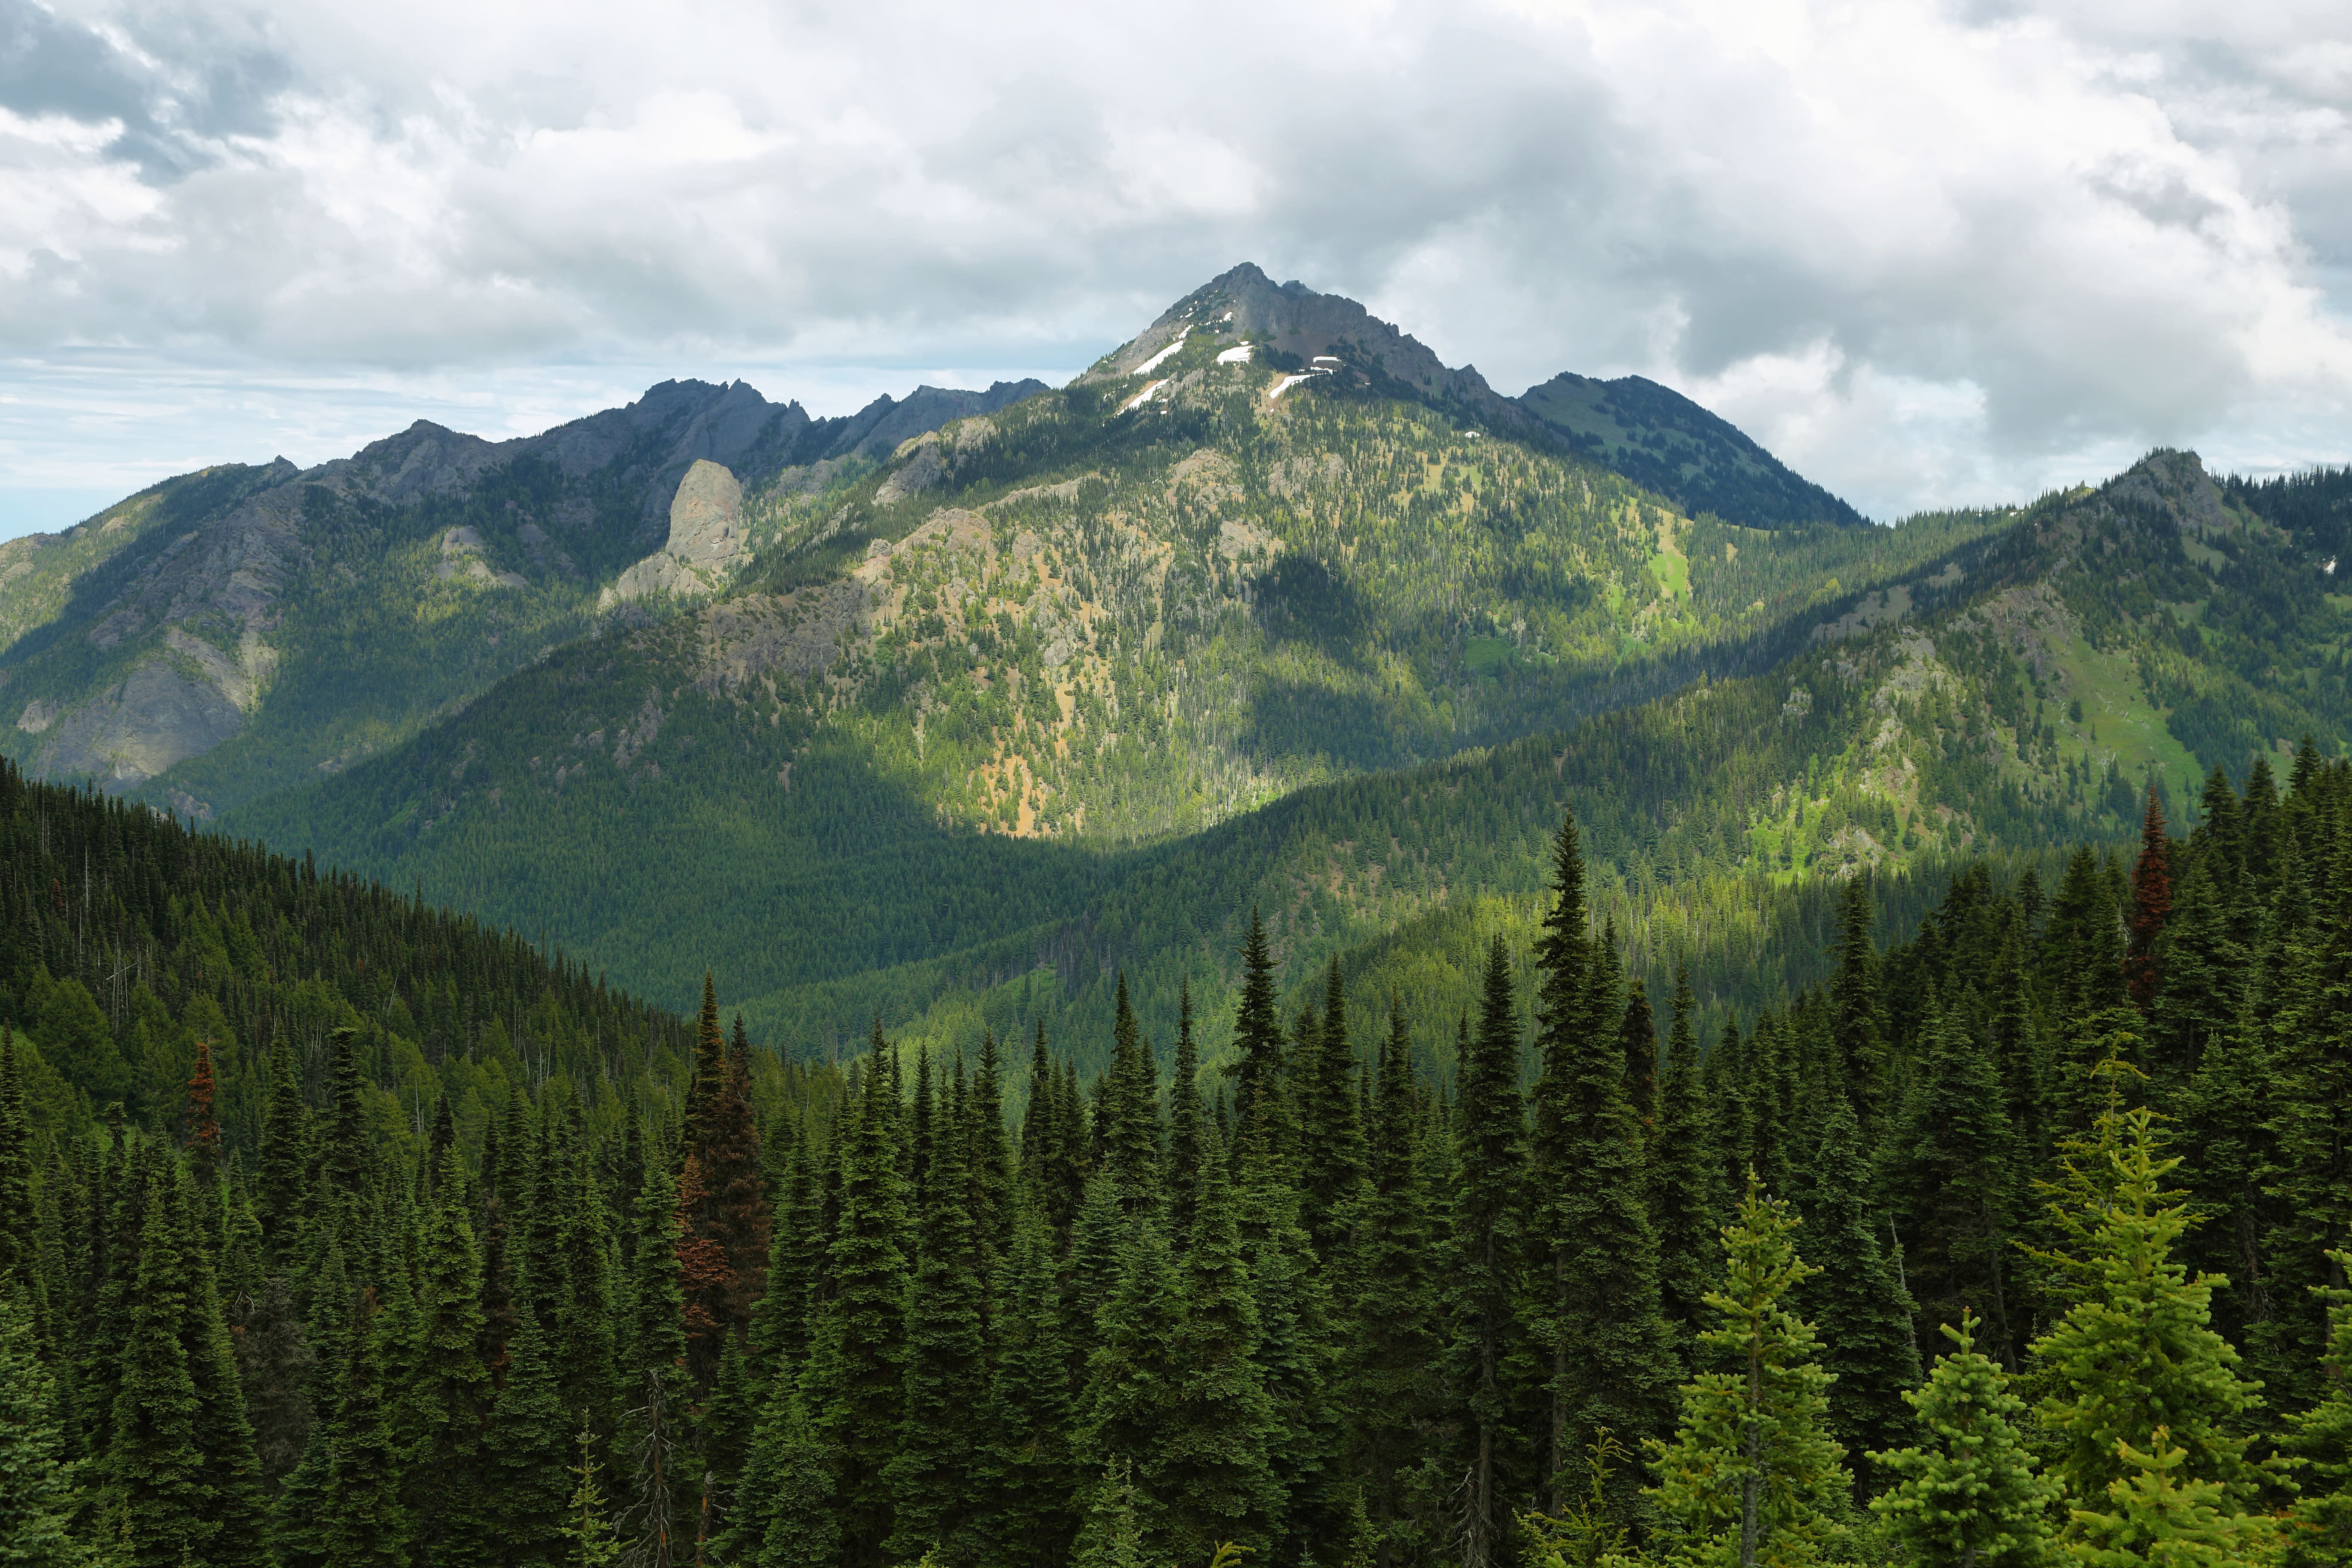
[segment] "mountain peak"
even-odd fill
[[[1197,330],[1261,344],[1271,352],[1309,361],[1319,355],[1338,355],[1406,395],[1464,405],[1483,419],[1515,430],[1526,418],[1494,392],[1474,368],[1449,368],[1427,346],[1349,298],[1316,292],[1297,279],[1278,285],[1255,263],[1242,262],[1176,301],[1139,335],[1092,367],[1082,380],[1114,379],[1136,374],[1165,349]]]

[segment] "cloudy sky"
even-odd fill
[[[804,0],[356,5],[112,0],[0,0],[0,535],[61,524],[162,476],[223,459],[323,461],[421,416],[500,437],[620,402],[666,376],[737,377],[827,414],[913,384],[1071,374],[1205,279],[1242,258],[1363,301],[1509,393],[1562,370],[1652,375],[1701,400],[1874,516],[2032,493],[2112,470],[2153,444],[2193,445],[2219,467],[2263,471],[2352,457],[2352,8],[2336,0],[1807,4],[1804,0],[1348,0],[1145,6]]]

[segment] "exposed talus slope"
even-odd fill
[[[289,464],[215,470],[160,485],[60,535],[32,537],[0,549],[0,706],[7,710],[0,747],[38,777],[89,777],[195,816],[311,779],[390,743],[591,626],[599,590],[640,556],[663,556],[675,497],[689,470],[771,480],[866,463],[932,424],[1041,390],[1032,382],[971,394],[924,387],[904,402],[884,398],[851,418],[814,420],[797,404],[772,405],[749,386],[668,382],[641,399],[533,437],[496,444],[424,422],[349,457],[299,473]],[[639,596],[708,592],[748,554],[740,534],[717,552],[690,526],[686,569],[647,574]]]

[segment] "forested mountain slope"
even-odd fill
[[[730,595],[675,621],[608,628],[521,674],[399,753],[308,794],[258,804],[235,819],[246,830],[547,929],[631,973],[687,973],[706,955],[751,994],[940,955],[1073,916],[1122,872],[1106,848],[1166,843],[1329,778],[1443,757],[1714,678],[1771,667],[1860,585],[1895,579],[1999,525],[1998,513],[1922,519],[1897,531],[1743,529],[1687,520],[1605,469],[1475,429],[1354,369],[1313,377],[1260,363],[1223,321],[1152,350],[1150,374],[1101,374],[905,445],[885,468],[821,494],[754,490],[745,509],[777,518],[778,537]]]
[[[245,821],[274,843],[308,846],[540,930],[650,987],[716,963],[765,1034],[805,1049],[857,1038],[873,1015],[942,1042],[1040,1016],[1097,1038],[1119,965],[1164,1050],[1183,979],[1208,1004],[1227,994],[1237,921],[1261,904],[1291,976],[1416,921],[1476,920],[1465,900],[1530,896],[1542,881],[1542,836],[1570,801],[1586,819],[1601,881],[1644,963],[1687,946],[1724,982],[1706,1006],[1760,1004],[1788,972],[1756,970],[1752,954],[1800,909],[1772,892],[1857,865],[1892,870],[1997,847],[2028,850],[2128,834],[2147,779],[2182,806],[2208,772],[2311,733],[2332,753],[2347,734],[2344,607],[2313,539],[2225,496],[2189,455],[2160,453],[2099,489],[2050,497],[2018,517],[1927,521],[1919,531],[1825,531],[1897,581],[1822,603],[1828,584],[1781,564],[1790,536],[1669,522],[1666,535],[1733,547],[1682,553],[1685,599],[1576,481],[1550,503],[1572,524],[1548,548],[1599,575],[1600,590],[1551,599],[1553,664],[1491,632],[1514,528],[1545,515],[1533,503],[1478,510],[1491,475],[1562,473],[1523,447],[1448,447],[1454,507],[1513,520],[1418,547],[1414,506],[1323,514],[1311,487],[1270,511],[1297,539],[1252,582],[1222,545],[1241,531],[1194,475],[1222,460],[1241,479],[1288,471],[1307,434],[1367,462],[1428,414],[1329,382],[1268,420],[1261,394],[1228,416],[1255,442],[1232,459],[1203,445],[1188,396],[1227,398],[1214,338],[1170,356],[1166,412],[1105,414],[1087,386],[920,442],[761,580],[788,593],[742,592],[690,617],[570,648],[384,763]],[[1271,686],[1301,746],[1329,731],[1382,744],[1421,711],[1538,732],[1444,762],[1314,784],[1236,817],[1258,795],[1208,787],[1252,764]],[[1656,690],[1715,654],[1768,669],[1698,684],[1552,731],[1580,700]],[[1277,571],[1320,541],[1333,567],[1320,620],[1278,589]],[[1100,841],[1188,826],[1192,834],[1108,853]],[[1515,657],[1475,668],[1474,626]],[[1089,439],[1057,468],[1037,461],[1076,429]],[[1067,491],[985,478],[994,460]]]
[[[113,1105],[134,1126],[166,1133],[184,1124],[200,1041],[206,1045],[212,1108],[230,1151],[253,1158],[266,1119],[273,1051],[291,1084],[315,1098],[327,1090],[330,1035],[349,1028],[366,1089],[349,1110],[384,1148],[415,1157],[444,1094],[474,1133],[520,1089],[564,1079],[598,1124],[617,1129],[621,1103],[674,1100],[688,1059],[680,1018],[645,1005],[571,960],[541,954],[520,936],[336,872],[187,829],[151,810],[89,792],[32,783],[0,761],[0,1018],[23,1033],[17,1060],[42,1133],[86,1142]]]
[[[1034,382],[981,394],[922,388],[903,403],[883,398],[854,417],[814,420],[796,404],[771,405],[748,385],[665,383],[631,405],[499,445],[425,423],[313,470],[231,466],[163,482],[64,533],[0,542],[0,750],[39,777],[84,778],[200,819],[261,795],[314,781],[397,742],[593,624],[593,611],[633,585],[624,570],[687,535],[720,582],[758,542],[761,519],[738,517],[730,495],[743,479],[783,488],[823,483],[940,423],[1042,390]],[[682,479],[698,462],[714,478],[701,508],[678,516]]]
[[[872,1033],[846,1071],[781,1065],[728,1030],[707,983],[687,1068],[650,1016],[643,1068],[609,992],[369,888],[202,840],[115,804],[21,786],[0,767],[0,827],[16,851],[102,862],[120,920],[186,976],[177,1025],[200,1031],[183,1113],[105,1121],[48,1064],[73,1047],[44,1015],[34,1055],[5,1026],[91,928],[8,887],[11,986],[0,1000],[0,1404],[11,1435],[0,1545],[52,1563],[100,1544],[160,1568],[718,1563],[750,1568],[1089,1568],[1262,1560],[1486,1568],[1966,1561],[2332,1563],[2352,1547],[2352,1403],[2338,1375],[2352,1341],[2352,1158],[2340,1128],[2352,1089],[2352,764],[2305,753],[2208,790],[2197,830],[2173,838],[2151,789],[2131,868],[2079,848],[2052,881],[1972,866],[1949,879],[1917,932],[1882,948],[1864,878],[1842,888],[1818,984],[1783,1006],[1705,1029],[1687,984],[1654,1009],[1600,909],[1574,818],[1554,821],[1532,942],[1483,942],[1472,1010],[1366,994],[1327,970],[1307,1009],[1282,1008],[1264,931],[1243,931],[1228,1074],[1205,1070],[1187,1009],[1164,1073],[1119,987],[1091,1083],[1043,1036],[946,1054]],[[332,964],[317,994],[342,1010],[306,1084],[300,1029],[274,1026],[258,1124],[223,1120],[205,924],[153,941],[155,897],[205,889],[282,916],[271,957]],[[513,1048],[409,1062],[381,1035],[355,951],[385,960],[393,1019],[447,965],[478,1013],[569,1017],[554,1071]]]

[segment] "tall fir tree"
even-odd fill
[[[1285,1050],[1282,1027],[1277,1013],[1273,962],[1260,915],[1254,906],[1243,953],[1243,974],[1234,1030],[1234,1058],[1225,1070],[1235,1081],[1234,1110],[1236,1126],[1245,1127],[1257,1112],[1259,1098],[1270,1091],[1283,1070]]]
[[[1820,1331],[1822,1365],[1835,1376],[1827,1394],[1831,1432],[1848,1453],[1866,1455],[1904,1447],[1916,1437],[1912,1394],[1921,1382],[1912,1303],[1894,1263],[1880,1242],[1877,1217],[1870,1205],[1871,1175],[1857,1117],[1843,1094],[1834,1091],[1817,1153],[1806,1222],[1815,1269],[1799,1290],[1798,1303]],[[1865,1471],[1861,1478],[1871,1491],[1878,1478]],[[1967,1354],[1976,1354],[1972,1327]]]
[[[902,1436],[905,1408],[906,1304],[910,1276],[904,1244],[908,1225],[894,1093],[879,1052],[866,1076],[855,1116],[845,1131],[840,1220],[830,1250],[831,1297],[822,1314],[810,1365],[811,1414],[827,1447],[838,1458],[844,1563],[848,1568],[881,1563],[893,1529],[893,1498],[887,1470]]]
[[[1712,1288],[1719,1255],[1716,1170],[1719,1163],[1718,1142],[1704,1086],[1695,1022],[1696,1008],[1686,963],[1678,963],[1673,1012],[1664,1055],[1655,1136],[1651,1140],[1650,1201],[1657,1240],[1660,1309],[1675,1341],[1678,1359],[1685,1361],[1706,1322],[1706,1292]]]
[[[1724,1231],[1725,1284],[1708,1299],[1718,1318],[1701,1341],[1702,1372],[1683,1389],[1679,1427],[1672,1442],[1651,1444],[1658,1485],[1649,1493],[1664,1522],[1660,1554],[1668,1564],[1804,1565],[1840,1557],[1851,1478],[1826,1422],[1829,1373],[1821,1367],[1815,1331],[1792,1310],[1794,1293],[1811,1271],[1796,1252],[1793,1237],[1797,1222],[1785,1200],[1768,1198],[1754,1176],[1736,1220]]]
[[[2154,1005],[2164,983],[2158,947],[2172,910],[2172,891],[2169,870],[2169,844],[2161,804],[2152,780],[2147,788],[2139,851],[2133,870],[2129,937],[2124,963],[2126,988],[2132,1004],[2145,1012]]]
[[[487,1415],[485,1447],[489,1457],[488,1501],[473,1549],[483,1562],[554,1568],[566,1557],[565,1524],[574,1482],[569,1463],[572,1443],[545,1335],[528,1319],[517,1328],[508,1377]]]
[[[268,1061],[269,1079],[262,1129],[258,1196],[266,1257],[273,1272],[291,1271],[298,1237],[303,1225],[307,1186],[305,1169],[310,1114],[295,1074],[290,1050],[282,1034],[272,1043]]]
[[[56,1379],[37,1352],[35,1315],[26,1285],[0,1279],[0,1561],[14,1568],[82,1568],[93,1556],[70,1530],[79,1466],[66,1456],[58,1413]]]
[[[1076,1472],[1070,1441],[1074,1413],[1069,1388],[1070,1353],[1066,1341],[1050,1224],[1033,1196],[1020,1205],[994,1350],[994,1374],[987,1427],[993,1495],[991,1511],[997,1552],[1010,1563],[1065,1561],[1074,1535]]]
[[[1464,1568],[1487,1568],[1499,1559],[1509,1514],[1506,1500],[1509,1407],[1505,1367],[1518,1351],[1515,1301],[1523,1231],[1522,1199],[1526,1180],[1517,1026],[1507,949],[1499,934],[1490,942],[1483,975],[1480,1022],[1475,1037],[1465,1031],[1459,1070],[1457,1193],[1454,1207],[1453,1315],[1456,1327],[1454,1383],[1461,1406],[1467,1472]]]
[[[399,1397],[412,1408],[407,1502],[419,1568],[460,1568],[479,1562],[484,1530],[500,1501],[488,1485],[482,1432],[490,1412],[491,1380],[480,1359],[481,1316],[479,1270],[462,1174],[452,1168],[439,1181],[427,1225],[419,1284],[422,1337],[414,1373]]]
[[[1870,1505],[1885,1522],[1892,1542],[1916,1568],[2038,1568],[2047,1561],[2059,1487],[2039,1474],[2020,1425],[2028,1409],[2001,1368],[1974,1348],[1974,1315],[1940,1330],[1957,1348],[1939,1359],[1925,1388],[1906,1395],[1928,1442],[1871,1455],[1895,1483]]]
[[[1886,1181],[1903,1238],[1905,1272],[1925,1325],[1956,1322],[1967,1306],[1981,1309],[1988,1351],[2005,1364],[2014,1363],[2013,1330],[2009,1310],[2009,1242],[2012,1228],[2009,1131],[2000,1081],[1971,1016],[1977,1011],[1971,991],[1930,1016],[1928,1053],[1909,1099]]]
[[[971,1561],[976,1552],[983,1509],[988,1378],[983,1335],[984,1282],[977,1272],[966,1142],[960,1136],[935,1137],[927,1202],[921,1205],[915,1271],[906,1310],[905,1380],[902,1426],[896,1452],[886,1466],[893,1512],[892,1556],[904,1563],[933,1553],[949,1562]]]
[[[1409,1036],[1402,1014],[1392,1009],[1381,1055],[1370,1130],[1368,1194],[1359,1219],[1357,1293],[1340,1308],[1346,1318],[1338,1397],[1347,1420],[1349,1472],[1365,1500],[1381,1568],[1412,1553],[1421,1510],[1412,1489],[1428,1458],[1444,1392],[1429,1221],[1419,1170],[1418,1098]]]
[[[211,1500],[204,1485],[204,1457],[198,1446],[197,1417],[200,1403],[183,1336],[187,1312],[187,1284],[160,1173],[147,1179],[135,1292],[107,1458],[109,1529],[120,1529],[124,1559],[133,1568],[174,1568],[202,1549]]]
[[[262,1568],[267,1561],[267,1506],[260,1467],[204,1224],[196,1215],[206,1195],[184,1178],[173,1182],[170,1209],[177,1237],[178,1266],[184,1282],[182,1340],[196,1402],[192,1429],[203,1462],[197,1478],[207,1505],[196,1552],[212,1568]]]
[[[639,1568],[669,1568],[681,1558],[679,1529],[687,1479],[678,1461],[687,1403],[685,1305],[677,1252],[677,1189],[661,1159],[648,1157],[645,1183],[635,1204],[635,1270],[629,1294],[632,1318],[623,1379],[623,1400],[627,1408],[620,1426],[616,1461],[626,1478],[618,1489],[623,1502],[615,1514]]]
[[[354,1315],[327,1470],[324,1531],[329,1560],[334,1568],[404,1568],[409,1560],[409,1521],[400,1500],[403,1470],[387,1413],[379,1339],[379,1315],[369,1291],[362,1291]]]
[[[1888,1054],[1884,1035],[1878,963],[1872,932],[1873,910],[1865,880],[1859,876],[1848,879],[1840,898],[1835,950],[1836,965],[1830,988],[1835,1073],[1844,1092],[1854,1100],[1867,1136],[1877,1137],[1888,1110]]]
[[[2266,1465],[2249,1458],[2243,1417],[2261,1404],[2259,1388],[2240,1375],[2238,1352],[2210,1328],[2211,1292],[2225,1280],[2189,1274],[2171,1254],[2192,1217],[2163,1183],[2180,1163],[2164,1152],[2155,1113],[2141,1108],[2103,1113],[2094,1137],[2070,1157],[2062,1215],[2075,1252],[2051,1258],[2072,1280],[2074,1305],[2032,1349],[2033,1375],[2049,1391],[2040,1402],[2039,1420],[2056,1446],[2052,1470],[2078,1501],[2105,1498],[2112,1483],[2132,1481],[2132,1465],[2120,1455],[2126,1446],[2153,1456],[2160,1426],[2181,1454],[2179,1480],[2218,1484],[2229,1503],[2242,1510],[2258,1504],[2266,1481]]]
[[[1348,1010],[1339,965],[1334,957],[1327,972],[1320,1026],[1313,1058],[1301,1066],[1306,1078],[1300,1091],[1301,1218],[1318,1258],[1337,1267],[1363,1176],[1364,1143],[1356,1081],[1356,1062],[1349,1031]]]
[[[1125,1228],[1117,1283],[1097,1312],[1080,1423],[1082,1461],[1091,1469],[1114,1466],[1135,1477],[1141,1489],[1142,1528],[1158,1540],[1164,1527],[1157,1484],[1163,1473],[1161,1458],[1181,1370],[1176,1363],[1171,1307],[1181,1289],[1166,1234],[1156,1215],[1146,1215]],[[1098,1505],[1099,1496],[1087,1500],[1089,1510]]]
[[[1169,1157],[1167,1164],[1167,1200],[1170,1226],[1174,1234],[1190,1238],[1202,1174],[1203,1124],[1197,1046],[1188,977],[1180,983],[1179,1026],[1172,1077],[1169,1092]]]
[[[1276,1423],[1258,1362],[1259,1320],[1222,1152],[1212,1145],[1204,1167],[1197,1215],[1181,1268],[1168,1345],[1170,1369],[1150,1474],[1164,1511],[1166,1551],[1178,1562],[1205,1562],[1225,1542],[1261,1552],[1275,1535],[1285,1500],[1267,1455]]]

